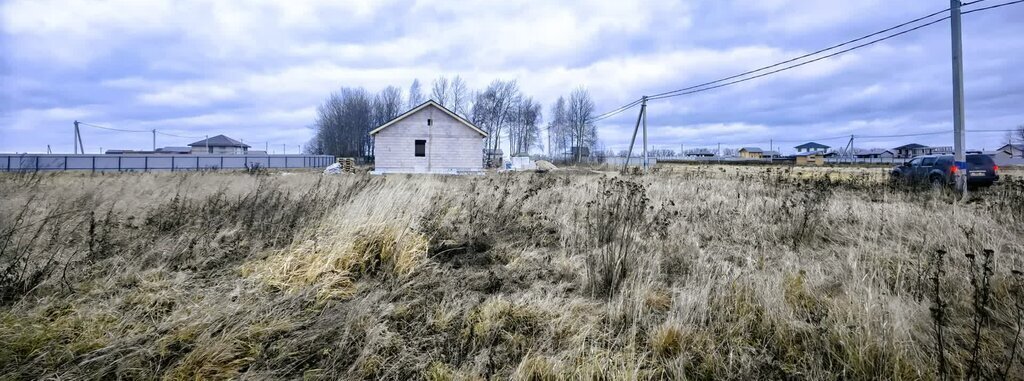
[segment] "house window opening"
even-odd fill
[[[426,145],[426,140],[415,140],[415,157],[425,157]]]
[[[427,121],[427,125],[430,126],[432,126],[432,119],[428,119]]]

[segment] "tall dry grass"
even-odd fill
[[[1016,179],[957,203],[947,194],[892,185],[877,171],[676,166],[645,177],[589,174],[510,174],[479,177],[407,176],[376,177],[254,173],[82,174],[12,174],[0,176],[0,379],[222,379],[226,378],[313,379],[729,379],[784,378],[825,379],[1024,378],[1020,344],[1024,299],[1021,274],[1024,243],[1024,183]]]

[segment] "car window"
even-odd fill
[[[986,155],[968,155],[966,158],[967,162],[972,166],[981,166],[981,167],[994,165],[992,158]]]
[[[935,163],[936,159],[935,157],[926,157],[925,159],[924,157],[921,163],[922,166],[931,166]]]
[[[909,163],[910,166],[919,166],[921,163],[922,158],[914,158],[916,159],[912,159]]]

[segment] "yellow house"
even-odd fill
[[[795,160],[796,165],[813,166],[820,166],[825,164],[824,155],[820,152],[804,152],[796,155]]]
[[[747,159],[759,159],[763,158],[763,149],[756,147],[744,147],[739,150],[739,157]]]

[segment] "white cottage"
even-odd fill
[[[449,174],[481,172],[483,168],[483,151],[485,132],[468,121],[433,101],[429,100],[379,127],[369,132],[374,138],[375,173],[438,173]]]

